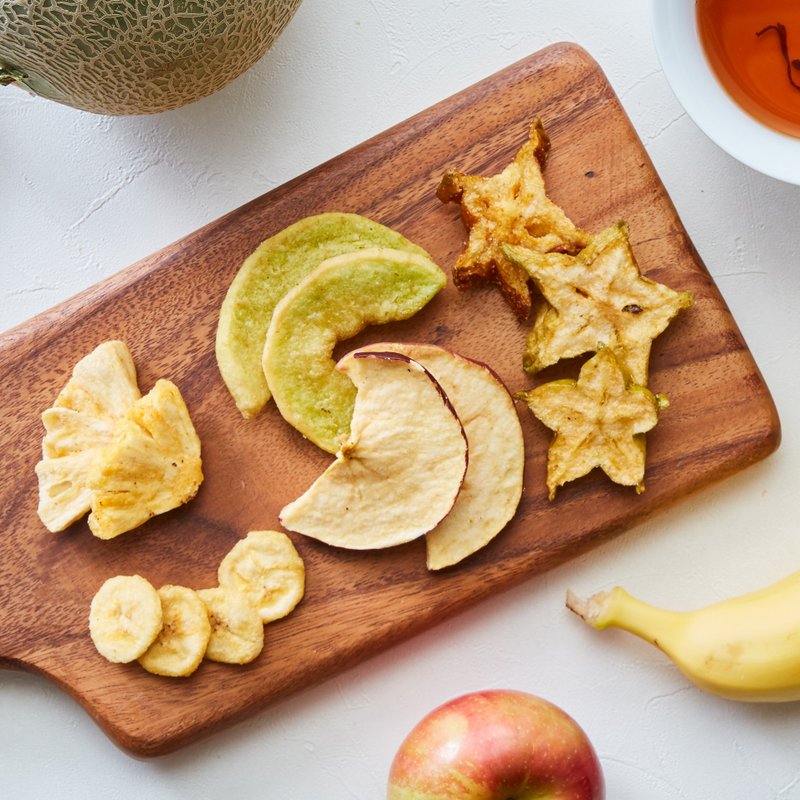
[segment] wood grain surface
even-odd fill
[[[0,336],[0,666],[38,671],[72,694],[121,747],[139,756],[160,755],[227,725],[442,620],[466,606],[568,559],[701,486],[740,470],[774,451],[780,439],[779,423],[769,392],[728,309],[695,251],[641,143],[596,62],[575,45],[554,44],[231,213],[52,310]],[[219,376],[214,358],[214,339],[220,303],[241,262],[262,240],[305,215],[333,210],[358,212],[395,228],[430,252],[448,274],[466,238],[457,206],[439,203],[434,190],[445,168],[492,175],[511,160],[535,115],[541,116],[553,142],[546,174],[550,194],[577,223],[593,231],[625,218],[642,271],[651,278],[695,293],[696,304],[654,342],[650,387],[668,395],[672,404],[648,439],[647,490],[641,495],[612,484],[598,471],[566,487],[549,503],[544,481],[549,432],[520,406],[527,453],[524,497],[514,520],[489,546],[457,567],[435,574],[427,573],[423,540],[380,552],[346,552],[292,535],[307,567],[307,595],[292,616],[267,626],[264,652],[244,668],[205,662],[189,680],[150,676],[137,665],[114,665],[99,657],[86,631],[89,601],[101,583],[112,575],[139,573],[156,585],[176,583],[198,588],[214,585],[220,558],[251,529],[278,528],[278,510],[299,495],[331,460],[282,421],[273,404],[251,422],[241,418]],[[133,352],[143,393],[161,376],[179,385],[201,438],[206,479],[194,501],[112,541],[95,540],[82,520],[60,534],[48,534],[36,516],[37,486],[34,470],[44,435],[39,414],[51,404],[79,358],[110,337],[123,339]],[[458,293],[451,284],[415,319],[367,331],[357,341],[395,340],[439,343],[491,364],[513,392],[536,384],[520,367],[528,325],[519,323],[494,289],[484,288]]]

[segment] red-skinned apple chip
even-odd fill
[[[428,533],[445,517],[457,499],[467,467],[467,442],[461,423],[441,387],[424,367],[406,356],[388,352],[355,352],[344,356],[336,366],[354,382],[357,390],[350,432],[332,464],[303,495],[282,509],[279,520],[287,529],[339,547],[354,549],[374,549],[400,544]]]
[[[448,396],[464,428],[469,447],[469,465],[456,503],[441,523],[426,535],[427,565],[430,570],[438,570],[458,563],[487,544],[502,530],[515,513],[522,493],[524,462],[524,448],[522,430],[512,398],[501,381],[488,366],[438,346],[426,344],[379,343],[362,349],[398,352],[416,361],[429,370]]]

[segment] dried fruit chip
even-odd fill
[[[323,213],[300,220],[262,243],[244,262],[230,286],[221,308],[216,338],[216,357],[221,374],[241,413],[247,418],[254,416],[271,397],[261,364],[265,339],[274,308],[281,298],[327,258],[362,249],[385,247],[427,256],[425,252],[395,231],[357,214],[345,213]]]
[[[256,608],[264,624],[284,617],[292,611],[303,597],[305,580],[304,562],[286,533],[271,531],[251,531],[230,550],[219,565],[218,580],[221,587],[245,595]]]
[[[429,370],[449,398],[464,428],[468,443],[468,468],[455,505],[439,525],[426,535],[427,567],[436,570],[458,563],[484,546],[502,530],[515,513],[522,494],[524,462],[524,447],[521,425],[511,397],[500,379],[485,365],[438,346],[423,344],[378,343],[360,350],[398,352],[411,358]]]
[[[616,483],[637,488],[637,492],[644,491],[645,453],[645,433],[657,424],[659,409],[667,405],[664,397],[655,395],[644,387],[629,382],[615,355],[609,348],[603,348],[582,366],[578,380],[559,380],[544,384],[530,391],[520,393],[516,396],[524,400],[537,418],[555,433],[548,452],[547,481],[550,500],[554,499],[557,488],[599,467]]]
[[[100,345],[76,364],[70,379],[59,394],[52,407],[43,412],[42,419],[46,432],[42,447],[42,460],[35,466],[39,482],[39,497],[38,514],[45,526],[52,532],[63,530],[90,509],[92,494],[88,484],[89,469],[97,451],[111,441],[116,424],[140,396],[137,384],[135,368],[129,350],[122,341],[109,341]]]
[[[349,253],[326,260],[281,300],[275,309],[269,328],[264,350],[263,367],[272,394],[282,416],[301,433],[327,452],[336,453],[349,429],[356,389],[347,375],[337,370],[332,354],[337,342],[354,336],[369,325],[407,319],[426,305],[446,283],[446,277],[436,264],[427,257],[384,248]]]
[[[537,253],[517,247],[506,247],[508,256],[527,270],[548,302],[539,312],[528,340],[523,366],[529,372],[534,373],[563,359],[597,351],[600,346],[612,348],[635,383],[646,385],[648,381],[648,366],[652,341],[665,330],[674,317],[693,303],[693,295],[686,291],[677,291],[642,276],[631,248],[626,224],[620,223],[609,227],[597,234],[589,245],[576,256]]]
[[[203,479],[199,440],[180,392],[174,384],[160,379],[148,394],[136,402],[119,422],[114,440],[99,452],[92,466],[89,482],[93,495],[89,525],[94,535],[102,539],[113,538],[142,524],[154,515],[163,513],[189,501],[196,493]]]
[[[186,587],[174,585],[164,585],[158,591],[162,610],[163,620],[162,627],[157,637],[144,654],[139,657],[138,662],[150,673],[171,677],[187,677],[195,671],[203,659],[211,633],[211,627],[206,606],[195,591]]]
[[[263,649],[264,637],[264,626],[254,605],[243,594],[220,587],[202,589],[197,592],[207,609],[211,626],[211,634],[205,653],[207,659],[223,663],[244,664],[253,661]]]
[[[429,372],[416,362],[398,353],[381,352],[355,352],[344,357],[337,366],[351,377],[358,388],[350,435],[336,459],[303,495],[279,512],[283,527],[336,546],[353,549],[369,549],[387,547],[414,539],[433,529],[452,508],[460,489],[467,466],[467,444],[463,429],[449,401]]]
[[[116,576],[105,581],[93,598],[90,606],[89,627],[91,637],[98,651],[109,661],[117,663],[129,663],[143,655],[157,637],[162,627],[162,609],[159,594],[146,579],[138,575],[126,576]]]
[[[449,171],[444,174],[436,194],[442,202],[454,201],[460,203],[464,223],[468,230],[467,243],[454,268],[454,283],[461,288],[488,281],[498,283],[505,299],[519,318],[526,319],[532,309],[528,274],[516,263],[508,258],[502,248],[504,244],[521,246],[540,253],[555,251],[575,253],[588,243],[588,234],[576,226],[557,205],[548,198],[542,173],[550,143],[541,121],[538,117],[531,125],[529,139],[518,152],[512,162],[500,173],[489,178]]]

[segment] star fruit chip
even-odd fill
[[[535,373],[561,360],[593,352],[604,346],[612,349],[633,381],[644,386],[648,381],[648,366],[652,341],[665,330],[675,315],[693,304],[693,294],[687,291],[676,291],[641,275],[630,244],[627,225],[622,222],[606,228],[593,237],[591,243],[575,256],[554,253],[544,254],[518,247],[506,246],[505,251],[509,258],[526,269],[547,301],[538,312],[528,339],[523,365],[527,372]]]
[[[460,204],[463,222],[469,231],[466,247],[457,260],[453,272],[454,283],[461,289],[484,282],[497,282],[506,301],[520,319],[526,319],[532,309],[528,273],[504,253],[503,245],[515,245],[542,253],[554,251],[576,253],[589,242],[589,234],[577,227],[547,195],[542,172],[551,143],[539,118],[532,121],[528,140],[519,150],[511,163],[499,173],[490,177],[446,171],[437,189],[437,197],[443,202],[454,201]]]
[[[549,499],[554,500],[558,487],[587,474],[599,466],[613,482],[626,486],[635,486],[638,494],[644,490],[645,454],[645,433],[656,425],[660,409],[669,405],[664,395],[654,395],[649,389],[631,382],[611,349],[602,347],[581,369],[577,380],[567,379],[553,381],[515,396],[524,401],[538,419],[555,433],[548,451],[547,476]]]

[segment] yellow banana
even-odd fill
[[[583,600],[568,591],[567,606],[594,628],[616,627],[631,632],[661,649],[690,680],[706,691],[734,700],[756,702],[780,702],[800,700],[800,571],[763,589],[719,602],[694,611],[680,612],[665,610],[643,602],[619,587]]]

